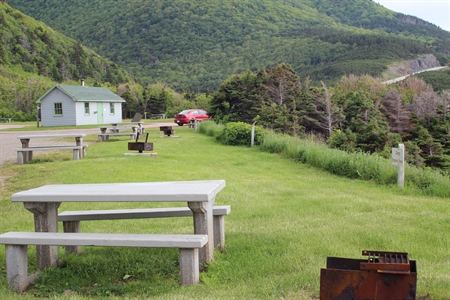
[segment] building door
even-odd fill
[[[97,124],[104,124],[103,117],[104,114],[103,109],[103,103],[97,103]]]

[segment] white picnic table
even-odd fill
[[[145,123],[141,122],[123,122],[119,123],[110,123],[112,127],[113,130],[118,127],[123,126],[127,127],[127,125],[131,126],[132,130],[138,132],[141,134],[145,133],[144,132],[144,128],[141,126]],[[106,133],[104,132],[103,132],[101,133]]]
[[[194,227],[194,234],[208,235],[210,241],[199,252],[200,264],[210,262],[213,258],[214,247],[213,208],[216,196],[225,186],[225,180],[200,180],[195,181],[149,182],[123,183],[77,184],[68,184],[48,185],[12,194],[12,202],[23,202],[26,209],[34,213],[35,232],[58,232],[58,207],[65,202],[186,202],[193,213]],[[40,269],[56,266],[58,257],[58,246],[37,246],[38,265]]]
[[[38,135],[24,135],[16,137],[21,141],[22,149],[31,149],[25,153],[18,151],[18,164],[22,164],[27,162],[31,160],[33,156],[33,150],[55,150],[64,149],[64,146],[59,145],[48,145],[34,146],[30,146],[30,139],[46,139],[69,138],[75,138],[75,146],[79,149],[73,149],[78,151],[78,158],[83,158],[84,156],[83,146],[82,142],[86,134],[48,134],[42,135],[36,134]],[[77,159],[75,153],[74,155],[74,159]]]

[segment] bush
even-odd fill
[[[208,136],[214,137],[220,134],[223,130],[224,129],[224,125],[222,124],[216,124],[216,123],[212,121],[207,121],[209,122],[201,122],[198,128],[198,132],[204,134]]]
[[[369,180],[385,185],[392,186],[397,185],[397,168],[392,165],[391,161],[376,154],[357,152],[350,153],[339,149],[332,149],[320,142],[292,137],[268,131],[264,133],[261,128],[256,128],[259,146],[259,150],[271,153],[277,153],[294,160],[326,171],[336,175],[352,179]],[[405,165],[405,187],[418,190],[427,195],[443,197],[450,197],[450,179],[439,172],[430,168],[420,168],[410,165]],[[230,145],[250,145],[251,125],[243,123],[229,123],[225,126],[216,124],[212,122],[202,122],[199,132],[213,136],[221,142]]]
[[[376,154],[372,154],[361,152],[355,152],[351,153],[341,150],[328,148],[326,145],[316,142],[273,133],[268,133],[259,148],[260,150],[272,153],[278,153],[283,155],[296,161],[316,167],[336,175],[354,179],[367,180],[371,180],[380,184],[389,185],[397,185],[397,168],[391,165],[391,161]],[[409,165],[405,165],[405,186],[420,190],[427,195],[446,197],[450,197],[450,180],[435,170],[428,168],[419,168]]]
[[[248,124],[241,122],[231,122],[226,124],[224,128],[216,137],[217,140],[222,143],[227,145],[242,146],[251,146],[251,140],[252,126]],[[254,145],[260,145],[264,139],[264,135],[262,129],[258,127],[255,127]]]

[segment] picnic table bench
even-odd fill
[[[109,220],[128,219],[158,218],[177,217],[193,217],[193,212],[187,207],[177,207],[173,208],[156,208],[134,209],[110,210],[95,210],[73,211],[65,211],[58,214],[58,221],[63,221],[63,228],[64,232],[72,232],[77,233],[81,232],[80,221],[87,221]],[[219,250],[223,250],[225,245],[225,233],[224,216],[229,214],[231,210],[230,206],[213,206],[214,247]],[[81,246],[67,246],[65,251],[75,253],[81,253]]]
[[[99,127],[101,132],[98,136],[98,141],[101,142],[109,139],[110,136],[130,136],[130,139],[135,139],[138,132],[140,132],[136,126],[101,126],[103,127]],[[123,130],[132,130],[127,132],[123,132]],[[109,130],[109,132],[106,131]]]
[[[22,148],[16,148],[18,165],[21,165],[33,159],[33,151],[40,151],[63,150],[73,150],[73,159],[77,160],[85,157],[85,154],[87,146],[82,144],[83,138],[86,134],[48,134],[44,135],[26,135],[16,137],[21,140]],[[75,138],[75,145],[50,145],[30,146],[30,139],[56,139],[58,138]]]
[[[0,118],[0,122],[5,123],[7,122],[10,123],[12,122],[12,118]]]
[[[115,123],[111,123],[112,128],[113,127],[117,127],[121,125],[127,125],[131,126],[135,130],[141,134],[145,134],[144,133],[145,128],[141,126],[145,123],[141,122],[135,122],[131,121],[133,122],[127,122]]]
[[[150,119],[166,119],[166,115],[164,114],[151,114]]]
[[[142,234],[111,234],[89,233],[68,233],[46,232],[9,232],[0,235],[0,244],[6,244],[6,262],[7,282],[10,288],[17,292],[23,292],[28,286],[35,276],[28,276],[28,245],[64,246],[100,246],[133,247],[170,248],[179,248],[180,272],[180,285],[191,285],[199,282],[199,257],[198,252],[208,241],[208,235]]]

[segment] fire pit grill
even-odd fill
[[[170,135],[174,134],[174,129],[173,131],[172,126],[160,126],[160,131],[161,131],[168,137],[170,137]]]
[[[363,260],[359,259],[342,258],[334,257],[327,257],[327,269],[321,269],[320,282],[320,299],[323,300],[327,299],[380,300],[401,299],[414,300],[416,295],[416,286],[417,276],[416,263],[414,260],[410,260],[407,252],[397,252],[375,251],[363,250],[361,255],[369,257]]]
[[[141,153],[145,150],[146,151],[152,151],[153,149],[153,143],[147,143],[148,138],[148,134],[147,132],[145,142],[138,142],[139,136],[139,132],[138,132],[136,137],[136,141],[134,142],[129,142],[128,145],[128,150],[138,150],[139,153]]]

